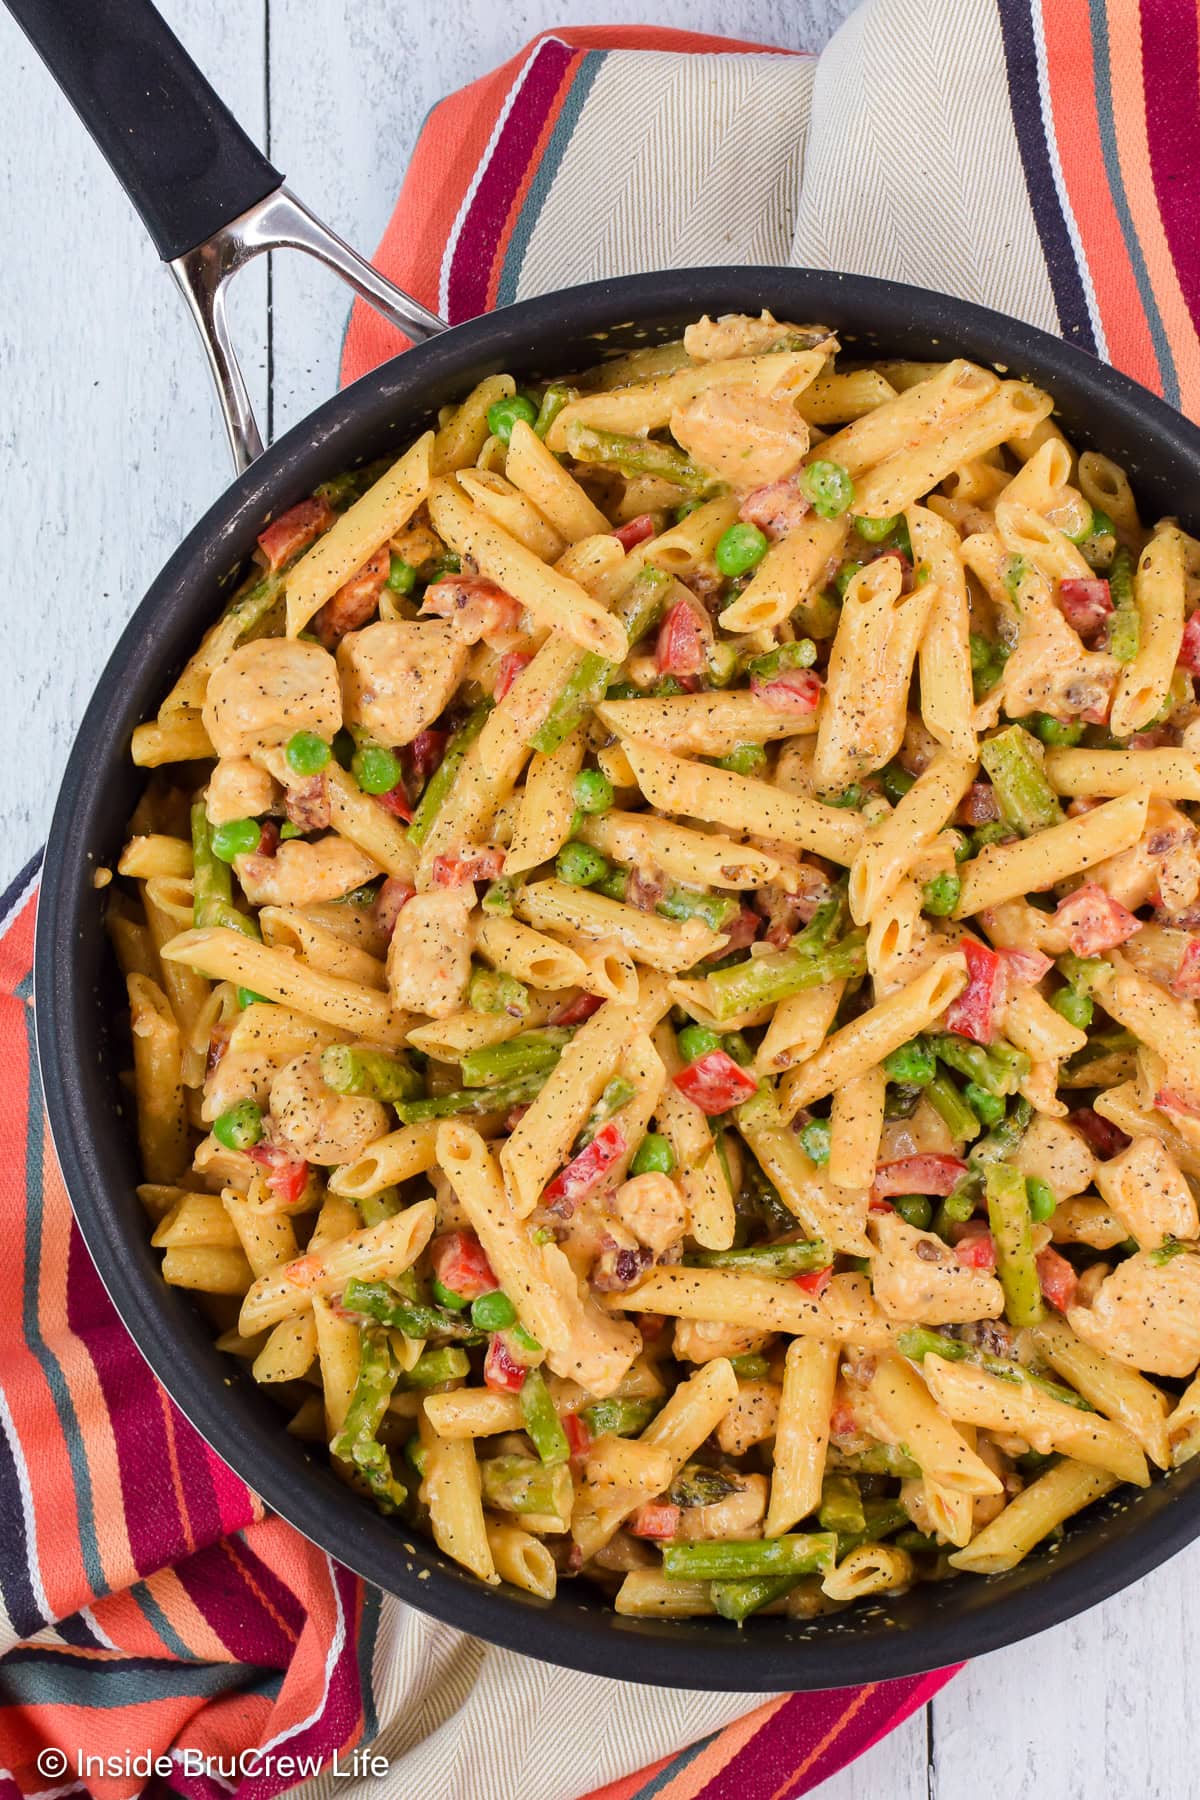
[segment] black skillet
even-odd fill
[[[145,0],[7,0],[113,166],[205,328],[241,473],[168,561],[122,635],[89,706],[67,767],[48,840],[37,925],[36,1010],[41,1066],[52,1132],[80,1228],[113,1301],[152,1368],[196,1428],[273,1509],[369,1580],[470,1633],[565,1666],[658,1685],[737,1690],[815,1689],[912,1674],[1005,1645],[1075,1615],[1147,1573],[1200,1532],[1200,1459],[1140,1494],[1123,1493],[1072,1522],[1063,1540],[1005,1576],[921,1586],[903,1598],[805,1623],[762,1617],[741,1632],[719,1620],[641,1621],[620,1618],[581,1584],[565,1583],[553,1603],[481,1584],[349,1493],[320,1456],[286,1434],[277,1409],[234,1362],[221,1356],[186,1293],[164,1286],[134,1190],[138,1170],[113,1028],[124,1003],[106,945],[93,869],[115,861],[142,779],[127,754],[133,726],[150,716],[221,603],[220,593],[252,549],[260,525],[341,468],[396,451],[488,372],[549,376],[590,364],[605,349],[670,337],[698,313],[771,308],[779,317],[827,320],[855,353],[943,359],[958,353],[1049,387],[1072,439],[1113,453],[1128,469],[1147,517],[1178,512],[1193,531],[1199,526],[1200,431],[1126,377],[1044,333],[966,302],[884,281],[804,269],[724,267],[668,271],[600,282],[518,303],[450,330],[383,282],[293,200]],[[422,342],[329,400],[269,449],[261,450],[224,330],[219,279],[259,249],[283,244],[313,250]]]

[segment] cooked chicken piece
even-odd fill
[[[258,749],[286,743],[298,731],[311,731],[329,742],[342,725],[342,702],[334,659],[316,644],[285,638],[265,638],[240,646],[211,674],[202,711],[203,723],[219,757],[240,757]]]
[[[1096,1185],[1123,1226],[1143,1250],[1159,1248],[1167,1238],[1190,1240],[1200,1235],[1200,1220],[1194,1195],[1180,1167],[1164,1144],[1156,1137],[1147,1135],[1136,1138],[1122,1151],[1096,1168]]]
[[[450,626],[439,621],[381,621],[344,636],[336,652],[347,724],[361,727],[378,743],[390,746],[409,744],[440,715],[450,701],[465,672],[470,651],[457,640]]]
[[[624,1182],[613,1195],[612,1206],[615,1213],[641,1243],[659,1255],[682,1238],[688,1226],[687,1207],[677,1183],[665,1173],[651,1172],[636,1176]]]
[[[777,1383],[767,1380],[739,1381],[737,1397],[717,1427],[716,1438],[722,1451],[730,1455],[739,1456],[755,1445],[775,1437],[782,1388]]]
[[[1119,664],[1108,654],[1089,651],[1045,592],[1026,599],[1017,645],[1006,665],[1001,686],[1004,708],[1014,718],[1040,710],[1058,718],[1083,717],[1103,721]]]
[[[932,1233],[915,1229],[893,1212],[872,1214],[869,1227],[879,1250],[871,1262],[874,1297],[887,1317],[934,1326],[1001,1316],[1005,1307],[1003,1289],[994,1275],[960,1264],[953,1249]]]
[[[473,938],[470,921],[475,899],[474,886],[468,884],[456,887],[438,888],[413,896],[399,913],[390,943],[387,961],[389,987],[396,1007],[444,1019],[464,1005]]]
[[[798,469],[809,446],[810,432],[790,397],[762,395],[745,382],[709,386],[672,414],[671,434],[692,459],[738,489],[749,490],[783,479]]]
[[[776,320],[765,308],[757,319],[741,313],[722,315],[715,320],[706,315],[685,328],[683,340],[685,351],[696,362],[707,362],[767,353],[786,344],[789,349],[823,347],[831,356],[837,350],[837,343],[828,328],[822,325],[796,325]]]
[[[760,1474],[745,1476],[739,1490],[718,1501],[702,1506],[684,1507],[681,1512],[677,1534],[678,1540],[689,1541],[750,1538],[760,1536],[762,1522],[766,1512],[769,1490],[767,1477]]]
[[[1197,833],[1194,825],[1178,808],[1160,797],[1152,796],[1147,809],[1146,828],[1141,839],[1129,849],[1096,865],[1085,878],[1100,885],[1112,898],[1132,910],[1159,899],[1169,913],[1192,905],[1200,885],[1200,859],[1197,855]]]
[[[1200,1361],[1200,1254],[1185,1250],[1169,1256],[1160,1251],[1140,1252],[1120,1263],[1101,1285],[1090,1306],[1074,1306],[1067,1314],[1068,1324],[1087,1344],[1143,1372],[1178,1378],[1191,1376]]]
[[[267,811],[274,802],[277,791],[276,785],[269,773],[245,756],[223,757],[214,765],[205,796],[205,809],[210,824],[216,826],[235,820],[257,816]]]
[[[379,867],[358,848],[339,836],[331,835],[311,843],[300,839],[283,842],[272,857],[256,852],[237,856],[233,864],[240,884],[252,905],[308,906],[337,899],[378,876]]]
[[[322,1079],[319,1053],[310,1053],[294,1058],[272,1080],[270,1092],[270,1109],[275,1136],[304,1160],[323,1165],[348,1164],[358,1159],[372,1142],[386,1134],[389,1120],[384,1106],[370,1098],[338,1095]]]
[[[679,1319],[675,1326],[673,1348],[676,1360],[704,1363],[718,1357],[732,1357],[761,1350],[769,1340],[770,1334],[720,1322]]]
[[[1013,1160],[1016,1166],[1024,1175],[1044,1180],[1051,1188],[1058,1204],[1084,1192],[1092,1182],[1097,1161],[1085,1138],[1072,1127],[1053,1118],[1037,1115],[1032,1121]]]

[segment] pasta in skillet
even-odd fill
[[[151,775],[109,896],[111,937],[127,981],[145,1201],[167,1281],[193,1290],[221,1337],[352,1485],[479,1576],[550,1596],[564,1579],[590,1577],[625,1614],[809,1615],[952,1573],[1005,1571],[1119,1482],[1140,1486],[1200,1448],[1200,848],[1200,541],[1096,502],[1127,487],[1114,464],[1075,452],[1051,421],[1052,396],[965,361],[841,369],[832,330],[727,316],[543,387],[493,375],[394,462],[337,476],[263,529],[252,570],[132,748]]]

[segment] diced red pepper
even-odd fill
[[[510,1108],[504,1119],[505,1130],[510,1134],[515,1131],[521,1120],[529,1110],[529,1103],[519,1103]]]
[[[1072,1264],[1051,1246],[1047,1246],[1035,1257],[1043,1297],[1058,1311],[1064,1314],[1075,1302],[1078,1279]]]
[[[997,822],[1000,817],[999,806],[991,782],[980,781],[972,783],[958,809],[958,822],[971,826]]]
[[[260,833],[260,839],[257,854],[264,857],[274,857],[278,849],[280,838],[279,824],[273,819],[264,819],[261,824]]]
[[[794,1275],[791,1279],[795,1285],[815,1297],[822,1295],[830,1283],[833,1273],[833,1264],[818,1269]]]
[[[701,617],[697,606],[682,598],[670,608],[659,629],[656,647],[656,664],[660,673],[678,676],[700,675],[707,666],[706,652],[710,633]]]
[[[743,905],[732,921],[723,928],[726,941],[713,955],[723,957],[746,948],[755,940],[763,922],[761,915],[751,907]]]
[[[246,1154],[263,1170],[266,1184],[273,1194],[286,1205],[295,1205],[306,1191],[310,1166],[306,1160],[298,1159],[282,1147],[264,1141],[252,1146]]]
[[[653,1342],[662,1335],[667,1322],[664,1316],[656,1314],[640,1313],[635,1316],[635,1322],[640,1334],[645,1342]]]
[[[379,928],[390,939],[401,909],[414,896],[415,888],[409,883],[398,877],[388,875],[382,883],[375,901],[374,914]]]
[[[430,1258],[434,1275],[445,1289],[469,1302],[498,1288],[499,1283],[476,1234],[463,1228],[440,1235],[430,1245]]]
[[[590,1143],[572,1159],[544,1189],[541,1202],[549,1209],[569,1214],[579,1202],[601,1185],[608,1171],[626,1151],[627,1143],[620,1126],[613,1120],[600,1129]]]
[[[1084,639],[1097,632],[1114,611],[1109,582],[1105,579],[1061,579],[1058,594],[1061,610],[1068,624]]]
[[[1010,988],[1022,988],[1036,985],[1053,968],[1053,960],[1040,951],[1035,950],[1003,948],[999,951],[1007,976]]]
[[[724,1050],[717,1048],[699,1057],[673,1077],[675,1086],[708,1116],[718,1116],[757,1092],[757,1083]]]
[[[480,880],[494,880],[503,872],[506,851],[495,846],[482,848],[459,855],[439,855],[434,858],[432,866],[432,884],[437,887],[456,887]]]
[[[493,1391],[506,1392],[519,1392],[524,1385],[528,1370],[512,1358],[501,1333],[496,1332],[490,1339],[485,1359],[483,1372],[485,1385]]]
[[[500,660],[497,670],[493,692],[493,698],[497,702],[504,698],[519,676],[533,659],[529,654],[513,651],[505,654]]]
[[[1200,1117],[1200,1098],[1186,1091],[1172,1088],[1163,1088],[1156,1091],[1153,1104],[1159,1110],[1192,1118]]]
[[[659,1502],[648,1502],[642,1504],[631,1516],[626,1527],[630,1534],[639,1538],[659,1541],[673,1538],[678,1530],[682,1508],[672,1504]]]
[[[400,780],[392,789],[374,796],[378,804],[391,814],[405,823],[412,823],[413,811],[403,780]]]
[[[1134,914],[1111,896],[1097,882],[1086,883],[1060,902],[1056,910],[1055,920],[1067,929],[1069,947],[1074,954],[1081,957],[1095,956],[1128,940],[1141,928],[1141,923]]]
[[[1004,965],[998,953],[967,936],[960,945],[967,960],[968,984],[946,1010],[944,1021],[947,1030],[985,1045],[991,1043],[995,1035],[998,1014],[1004,1003],[1006,986]]]
[[[739,509],[739,520],[756,526],[772,539],[777,540],[798,527],[811,511],[811,503],[800,489],[796,478],[792,477],[769,483],[750,492]]]
[[[319,610],[313,619],[311,629],[326,648],[332,650],[346,634],[364,626],[375,611],[390,568],[390,555],[386,544],[370,558]]]
[[[1177,661],[1179,666],[1192,675],[1200,675],[1200,607],[1187,620],[1183,631],[1180,650]]]
[[[590,1431],[585,1421],[576,1413],[566,1413],[562,1417],[563,1430],[568,1442],[571,1461],[579,1462],[585,1459],[591,1447],[592,1440]]]
[[[324,499],[315,497],[299,502],[266,527],[257,540],[270,572],[275,572],[309,546],[333,523],[334,513]]]
[[[1172,992],[1180,998],[1200,999],[1200,938],[1192,936],[1184,947],[1177,969],[1169,984]]]
[[[987,1230],[973,1230],[964,1235],[954,1246],[954,1253],[961,1266],[977,1270],[992,1271],[996,1267],[995,1247],[991,1232]]]
[[[439,616],[451,623],[455,636],[468,644],[511,634],[520,629],[522,609],[519,602],[494,582],[482,578],[454,575],[428,585],[422,599],[421,612]]]
[[[822,679],[811,669],[784,670],[769,680],[752,677],[751,688],[756,697],[775,711],[811,714],[818,706],[823,689]]]
[[[963,1160],[953,1155],[938,1153],[920,1153],[878,1164],[872,1191],[872,1202],[901,1194],[912,1194],[943,1197],[951,1193],[966,1172],[967,1166]]]
[[[657,528],[654,516],[648,512],[634,517],[612,533],[626,551],[654,536]]]
[[[601,997],[587,993],[581,993],[573,1000],[565,1003],[551,1015],[551,1024],[558,1026],[575,1026],[583,1023],[597,1012],[605,1002]]]
[[[1120,1128],[1094,1111],[1092,1107],[1080,1107],[1069,1112],[1067,1122],[1083,1136],[1097,1156],[1105,1160],[1115,1155],[1128,1146],[1131,1140]]]
[[[401,752],[414,791],[420,792],[443,759],[449,736],[448,732],[431,727],[423,730]]]
[[[855,1438],[859,1435],[858,1422],[852,1409],[843,1402],[835,1404],[830,1416],[830,1434],[833,1439],[843,1441]]]

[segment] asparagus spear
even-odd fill
[[[580,1416],[592,1437],[607,1435],[624,1436],[635,1436],[641,1433],[660,1408],[662,1402],[656,1399],[615,1397],[594,1402],[580,1412]]]
[[[482,1341],[484,1334],[477,1331],[462,1317],[448,1310],[398,1296],[388,1282],[351,1279],[344,1289],[341,1305],[346,1311],[366,1314],[381,1324],[402,1331],[408,1338],[419,1339],[441,1337],[473,1343]]]
[[[477,705],[450,741],[441,762],[430,778],[421,796],[407,830],[408,839],[418,847],[423,844],[450,790],[468,748],[482,730],[492,706],[491,700],[484,700]]]
[[[197,928],[220,926],[234,929],[256,939],[260,937],[259,927],[252,917],[239,911],[232,901],[232,880],[229,866],[216,857],[212,849],[212,832],[203,800],[191,806],[190,818],[193,853],[193,902],[194,924]]]
[[[697,496],[705,496],[720,491],[724,486],[713,473],[694,462],[678,447],[651,439],[598,430],[574,418],[566,427],[567,452],[577,460],[615,467],[625,476],[650,475],[664,479]]]
[[[985,1179],[989,1221],[996,1252],[997,1273],[1005,1294],[1005,1313],[1010,1323],[1017,1327],[1031,1326],[1040,1322],[1043,1316],[1040,1282],[1031,1239],[1031,1224],[1025,1180],[1018,1170],[1004,1164],[994,1163],[988,1166]]]
[[[520,1399],[526,1430],[543,1464],[552,1466],[567,1463],[570,1453],[570,1448],[541,1369],[536,1367],[528,1369],[520,1391]]]
[[[332,1455],[349,1463],[360,1473],[382,1511],[393,1512],[407,1499],[407,1490],[396,1478],[388,1449],[378,1441],[377,1434],[397,1381],[398,1367],[387,1336],[364,1330],[361,1336],[359,1370],[345,1422],[331,1443]]]
[[[832,1261],[832,1251],[824,1241],[809,1240],[776,1244],[766,1244],[720,1251],[695,1251],[685,1259],[689,1265],[695,1267],[740,1269],[758,1275],[788,1279],[796,1275],[828,1266]]]
[[[584,652],[579,658],[551,707],[546,718],[530,740],[531,747],[549,754],[559,748],[589,708],[602,698],[618,671],[618,666],[592,652]],[[630,649],[656,624],[670,586],[670,577],[649,564],[641,570],[627,593],[614,608],[614,614],[625,627]]]
[[[505,1455],[481,1460],[479,1464],[483,1498],[487,1506],[518,1514],[538,1514],[555,1517],[565,1522],[569,1518],[573,1502],[573,1484],[569,1470],[564,1463],[547,1466],[538,1460],[517,1455]]]
[[[748,1616],[787,1594],[796,1584],[796,1577],[789,1573],[736,1580],[713,1581],[709,1595],[718,1615],[741,1625]]]
[[[327,1047],[321,1054],[321,1073],[325,1084],[339,1094],[365,1096],[384,1102],[415,1099],[423,1092],[421,1079],[403,1057],[354,1045],[342,1044]]]
[[[1133,574],[1134,568],[1133,559],[1128,549],[1122,546],[1115,551],[1108,573],[1109,588],[1114,610],[1109,622],[1109,650],[1113,657],[1120,662],[1131,662],[1137,655],[1140,647],[1141,623],[1134,596]]]
[[[516,1105],[531,1101],[543,1086],[549,1071],[545,1068],[537,1068],[510,1082],[487,1088],[472,1088],[395,1103],[396,1112],[401,1124],[410,1124],[433,1118],[451,1117],[461,1113],[502,1112]]]
[[[506,1041],[467,1052],[461,1059],[460,1065],[464,1083],[467,1088],[494,1087],[537,1072],[548,1074],[558,1061],[563,1049],[573,1034],[569,1028],[548,1027],[522,1034]]]
[[[866,973],[866,932],[861,930],[852,932],[830,948],[810,951],[795,945],[759,958],[750,958],[711,973],[707,979],[711,1006],[714,1016],[722,1021],[761,1005],[776,1003],[791,995],[838,978],[856,979]]]
[[[994,792],[1003,818],[1025,837],[1063,821],[1063,815],[1057,797],[1044,772],[1040,744],[1018,725],[1011,725],[983,743],[980,748],[980,759],[991,778]]]
[[[663,1569],[667,1576],[682,1579],[733,1579],[785,1573],[797,1579],[801,1576],[827,1570],[832,1566],[838,1545],[833,1532],[785,1534],[771,1539],[702,1541],[667,1545],[663,1553]]]

